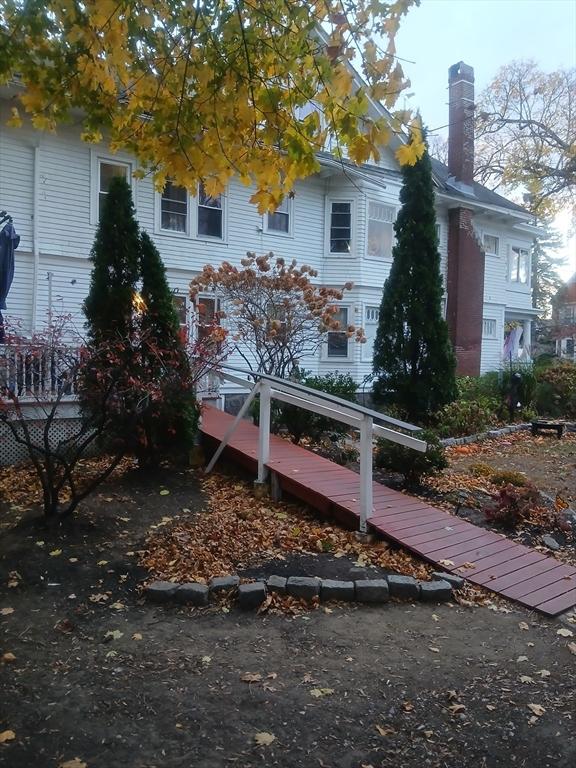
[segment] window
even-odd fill
[[[204,236],[223,239],[223,202],[222,195],[210,196],[205,190],[203,185],[200,185],[198,195],[198,217],[197,230],[198,236]]]
[[[486,254],[497,256],[499,252],[499,238],[488,234],[483,234],[483,249]]]
[[[391,206],[369,201],[368,214],[368,234],[367,255],[371,257],[384,258],[391,258],[392,253],[393,233],[393,222],[395,218],[395,209]]]
[[[186,188],[177,186],[170,181],[167,181],[161,196],[161,229],[166,230],[185,233],[188,231],[188,194]]]
[[[366,306],[364,316],[364,331],[366,338],[366,343],[361,345],[361,352],[362,360],[367,361],[372,360],[374,344],[378,325],[380,309],[379,306]]]
[[[509,281],[524,284],[529,284],[529,254],[528,250],[518,247],[512,247],[511,249],[509,261]]]
[[[366,309],[366,317],[365,322],[368,326],[368,324],[377,324],[379,320],[379,315],[380,311],[379,307],[375,306],[367,306]]]
[[[483,318],[483,337],[488,338],[496,338],[497,323],[495,319]]]
[[[330,217],[330,253],[350,253],[351,249],[352,206],[352,202],[331,202]]]
[[[109,160],[98,160],[98,220],[100,220],[107,195],[109,191],[111,181],[116,177],[122,177],[129,181],[130,164],[124,163],[120,163]]]
[[[332,317],[339,323],[339,327],[344,330],[338,331],[329,331],[327,341],[327,358],[348,358],[348,338],[346,330],[348,323],[348,308],[342,308]]]
[[[220,325],[220,304],[219,299],[212,297],[204,297],[202,296],[197,299],[196,307],[197,317],[197,337],[200,342],[209,336],[211,331],[215,325]]]
[[[189,328],[188,321],[188,310],[186,296],[182,295],[173,295],[173,301],[176,312],[177,313],[181,337],[184,342],[187,340]]]
[[[285,197],[274,213],[267,213],[267,231],[288,234],[290,233],[290,226],[291,200],[289,197]]]

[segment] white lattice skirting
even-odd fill
[[[74,403],[70,403],[60,407],[61,414],[55,419],[50,428],[50,441],[52,445],[56,445],[62,440],[69,438],[76,433],[79,427],[78,414],[78,406]],[[26,446],[18,443],[7,426],[0,422],[0,466],[6,466],[20,463],[29,459]],[[34,441],[42,441],[45,420],[41,418],[29,418],[26,423]],[[39,407],[35,406],[36,412]]]

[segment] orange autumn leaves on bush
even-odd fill
[[[353,286],[349,281],[341,289],[321,286],[312,282],[318,275],[317,271],[308,265],[298,265],[296,260],[287,261],[270,253],[258,256],[249,251],[239,267],[224,261],[218,268],[208,264],[190,283],[190,294],[193,300],[203,293],[213,292],[219,296],[230,322],[232,334],[251,350],[246,354],[239,348],[238,353],[244,357],[248,367],[252,368],[254,357],[261,372],[282,377],[290,375],[304,357],[314,354],[329,332],[341,333],[361,343],[365,342],[364,330],[351,324],[344,325],[340,317],[338,303]]]

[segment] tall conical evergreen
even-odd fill
[[[180,334],[180,328],[172,293],[167,282],[165,268],[158,250],[146,232],[142,232],[140,240],[141,245],[140,258],[141,291],[144,307],[140,320],[140,326],[144,340],[143,353],[147,358],[145,365],[150,374],[163,383],[164,397],[152,408],[145,422],[146,440],[149,461],[154,461],[158,452],[169,448],[175,453],[191,450],[198,421],[198,411],[194,393],[189,387],[191,377],[190,362]]]
[[[373,392],[376,402],[399,407],[411,421],[427,423],[432,414],[456,398],[455,369],[455,357],[449,340],[447,324],[442,316],[441,307],[443,293],[438,244],[431,164],[426,152],[414,165],[406,165],[402,167],[403,185],[400,196],[402,206],[395,224],[396,242],[393,251],[393,262],[389,276],[385,283],[374,349],[373,366],[375,381]]]
[[[138,276],[140,247],[139,228],[135,215],[130,186],[124,178],[116,177],[111,181],[102,212],[90,258],[93,264],[89,293],[84,304],[89,341],[98,343],[107,339],[128,337],[132,330],[132,304]]]

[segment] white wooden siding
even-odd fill
[[[163,257],[171,287],[184,295],[190,280],[207,262],[216,265],[225,260],[237,265],[248,251],[268,252],[312,266],[319,271],[318,282],[337,288],[350,280],[355,286],[343,299],[350,308],[350,322],[362,326],[366,306],[379,306],[385,281],[392,263],[390,258],[366,258],[367,214],[370,199],[399,209],[400,175],[387,175],[382,183],[335,170],[323,170],[322,174],[295,184],[290,235],[267,232],[263,218],[249,201],[252,191],[233,179],[224,197],[224,240],[197,239],[192,231],[188,234],[157,231],[159,197],[149,177],[134,182],[136,213],[142,227],[151,234]],[[81,307],[88,289],[91,264],[87,261],[97,228],[91,219],[95,190],[94,168],[97,157],[114,157],[104,145],[92,146],[80,141],[77,126],[63,127],[55,134],[37,132],[26,126],[16,130],[5,126],[9,106],[0,101],[0,208],[6,208],[13,216],[22,243],[16,254],[16,275],[9,299],[9,316],[20,318],[26,328],[41,325],[48,312],[48,272],[52,273],[52,311],[72,314],[79,331],[83,326]],[[485,303],[497,307],[503,319],[503,307],[518,309],[531,307],[530,288],[507,282],[507,253],[511,243],[530,249],[530,239],[507,224],[475,217],[479,236],[484,228],[500,237],[500,256],[486,258]],[[327,254],[328,201],[334,199],[353,201],[353,251],[349,254]],[[359,381],[370,374],[372,365],[372,345],[359,345],[352,341],[349,361],[326,360],[323,356],[302,361],[303,367],[324,372],[337,368],[349,372]],[[447,210],[439,205],[437,213],[440,229],[440,250],[443,276],[446,270],[448,227]],[[499,365],[496,343],[485,341],[482,358],[483,370]],[[38,262],[35,278],[33,253],[34,218],[36,214]],[[394,169],[393,153],[386,151],[380,165]],[[35,147],[37,151],[37,210],[34,207]],[[32,319],[34,279],[37,285],[36,317]],[[117,154],[117,159],[134,163],[127,155]],[[239,355],[232,362],[242,364]]]

